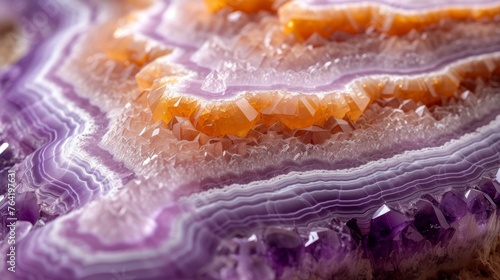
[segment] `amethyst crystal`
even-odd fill
[[[0,1],[0,213],[2,217],[0,279],[121,279],[403,279],[452,278],[465,271],[476,277],[500,278],[499,271],[476,268],[480,260],[496,259],[500,199],[500,3],[493,1],[366,1],[299,1],[131,0],[121,1],[49,0]]]
[[[446,219],[446,221],[450,224],[457,220],[461,219],[467,212],[467,204],[464,200],[460,195],[453,191],[449,191],[442,195],[441,201],[439,205],[439,210],[441,210]]]
[[[443,243],[447,243],[453,234],[454,230],[449,224],[441,211],[430,203],[431,202],[421,200],[416,203],[416,212],[414,218],[415,219],[413,223],[418,232],[425,238],[435,245],[441,242]]]

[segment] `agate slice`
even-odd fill
[[[101,280],[156,279],[500,279],[500,2],[491,0],[410,1],[274,0],[229,1],[225,0],[102,0],[0,0],[0,212],[2,217],[0,279]]]

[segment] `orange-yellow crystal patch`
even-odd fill
[[[153,61],[145,66],[137,73],[135,77],[140,89],[143,90],[151,88],[156,80],[160,78],[170,77],[168,76],[174,77],[187,75],[187,72],[183,70],[183,67],[173,64],[168,63],[168,57],[164,56]],[[162,85],[162,81],[158,81],[157,86]],[[167,82],[165,79],[163,82]]]
[[[216,12],[225,8],[228,8],[232,10],[241,11],[245,13],[255,13],[263,10],[272,11],[275,0],[205,0],[207,6],[212,12]]]
[[[247,133],[254,127],[259,118],[259,114],[248,102],[245,98],[241,98],[235,101],[225,101],[218,104],[216,103],[209,103],[202,107],[195,118],[195,127],[200,131],[211,136],[215,136],[234,135],[240,137],[246,137]]]
[[[299,40],[305,40],[315,33],[319,34],[323,37],[328,37],[336,31],[341,31],[353,34],[362,33],[371,30],[390,35],[403,35],[408,33],[412,30],[422,31],[427,28],[437,24],[443,20],[452,20],[459,21],[491,19],[500,14],[500,5],[490,6],[456,7],[441,8],[433,10],[418,11],[412,12],[392,8],[388,6],[380,5],[349,5],[322,7],[311,7],[292,1],[281,6],[278,11],[280,21],[283,25],[284,29],[287,34],[292,34]]]
[[[149,104],[153,113],[153,120],[155,121],[162,120],[168,124],[174,116],[189,118],[191,121],[195,121],[193,116],[200,106],[199,100],[191,96],[177,92],[173,89],[180,79],[176,77],[165,77],[155,81],[148,97]]]
[[[479,78],[488,78],[494,73],[500,71],[500,57],[490,59],[470,61],[449,67],[443,72],[430,75],[414,76],[386,76],[368,77],[356,80],[343,91],[325,92],[314,95],[310,94],[292,93],[283,91],[243,93],[233,99],[225,100],[207,101],[191,95],[180,93],[177,89],[183,78],[175,75],[155,79],[161,73],[170,73],[174,69],[180,73],[185,73],[174,65],[167,63],[155,63],[139,72],[137,79],[143,88],[152,82],[149,96],[149,100],[155,121],[162,120],[166,123],[170,123],[175,116],[187,119],[200,132],[207,136],[218,137],[229,135],[244,137],[253,129],[259,125],[270,127],[278,124],[291,131],[308,129],[314,126],[325,129],[332,118],[342,119],[346,117],[355,121],[375,99],[384,98],[391,98],[408,99],[425,104],[432,104],[457,94],[462,81]],[[139,76],[147,78],[143,81]]]
[[[138,66],[142,66],[158,58],[170,53],[170,49],[155,45],[146,39],[138,38],[133,35],[133,28],[132,24],[137,20],[138,14],[131,13],[118,21],[118,23],[114,24],[115,29],[109,40],[106,40],[105,48],[105,52],[109,59],[120,62],[126,65],[134,64]]]

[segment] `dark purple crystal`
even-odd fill
[[[409,224],[407,227],[402,230],[401,237],[402,244],[404,248],[405,248],[407,252],[416,252],[422,249],[426,241],[426,240],[422,234],[417,230],[414,224]]]
[[[415,217],[413,224],[417,230],[425,239],[430,241],[432,245],[437,245],[439,243],[445,243],[453,236],[454,230],[449,224],[441,211],[430,202],[423,200],[419,200],[416,204],[416,208],[417,210],[414,217]]]
[[[483,178],[478,184],[478,188],[483,192],[487,194],[497,206],[500,206],[500,183],[499,183],[495,180],[487,178]]]
[[[267,255],[270,263],[279,276],[283,273],[285,267],[291,267],[296,266],[299,264],[303,249],[303,244],[301,238],[296,232],[277,228],[269,228],[264,235],[264,240],[267,246]]]
[[[439,207],[446,219],[448,223],[452,223],[461,218],[467,213],[467,204],[464,200],[462,196],[453,191],[447,191],[442,197]]]
[[[467,208],[470,213],[474,215],[475,218],[478,223],[486,223],[491,215],[496,209],[496,207],[494,203],[489,196],[482,192],[474,189],[469,189],[465,194],[465,199],[467,203]]]
[[[305,251],[311,254],[316,260],[325,259],[331,259],[342,250],[343,245],[339,234],[329,229],[323,228],[316,228],[311,231],[305,244]]]
[[[383,260],[389,257],[390,253],[394,250],[394,240],[406,226],[410,223],[410,219],[405,215],[384,205],[377,210],[372,218],[370,225],[370,231],[364,241],[364,243],[368,252],[375,262],[376,261]]]

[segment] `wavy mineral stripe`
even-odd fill
[[[141,138],[150,133],[160,132],[161,137],[155,134],[154,139],[165,137],[164,139],[169,139],[168,143],[172,137],[167,132],[163,130],[163,127],[156,124],[146,127],[140,127],[140,122],[147,122],[148,118],[147,114],[143,114],[137,116],[137,121],[129,125],[135,129],[130,129],[126,131],[126,135],[131,135],[131,133],[141,134]],[[194,157],[187,151],[191,150],[190,146],[196,149],[200,146],[193,142],[193,145],[189,144],[184,145],[175,145],[179,147],[179,151],[174,154],[178,155],[173,157],[173,153],[167,152],[166,157],[177,162],[182,161],[181,158],[185,158],[184,162],[188,159]],[[142,171],[143,172],[151,173],[151,171],[147,171],[143,164],[146,162],[152,162],[156,163],[155,159],[159,159],[157,152],[160,144],[154,144],[155,148],[155,152],[151,151],[152,156],[137,157],[138,162],[135,164],[128,165]],[[125,151],[130,150],[125,147],[119,148],[115,148],[116,140],[112,140],[116,137],[112,133],[108,135],[107,143],[108,142],[109,149]],[[157,21],[160,15],[164,12],[159,8],[152,16],[148,15],[147,18],[152,18]],[[150,22],[143,27],[149,31],[154,30],[158,25]],[[128,162],[136,162],[136,160],[132,160],[125,158],[122,159]],[[143,142],[137,142],[141,147],[147,151],[146,147],[141,144]],[[155,37],[159,40],[165,39],[162,37]],[[209,152],[208,158],[211,158],[211,152]],[[205,171],[202,173],[212,173],[209,171]],[[118,155],[123,152],[117,153],[113,154]],[[214,157],[218,157],[220,155],[214,155]],[[184,10],[175,10],[181,12]],[[173,14],[169,14],[170,17]],[[297,153],[301,153],[299,150]],[[146,155],[148,152],[144,152]],[[157,141],[152,140],[156,143]],[[180,3],[175,3],[172,5]]]
[[[224,15],[209,19],[197,16],[201,11],[190,6],[198,6],[197,2],[190,3],[180,1],[169,5],[159,23],[153,21],[142,31],[165,44],[182,48],[184,52],[178,60],[191,70],[197,72],[202,80],[192,89],[197,92],[201,86],[207,89],[206,98],[218,98],[223,92],[225,96],[233,96],[247,85],[267,86],[273,84],[281,88],[330,86],[344,75],[364,75],[368,72],[372,74],[388,71],[392,73],[411,73],[415,71],[430,71],[442,64],[469,56],[498,50],[498,22],[473,22],[450,24],[421,33],[414,32],[402,37],[386,37],[367,34],[358,36],[338,36],[337,40],[327,41],[316,36],[303,43],[298,42],[283,34],[276,19],[266,16],[257,18],[243,17],[232,19],[230,15]],[[184,23],[189,18],[189,22],[179,26],[179,21]],[[193,61],[203,68],[193,65]]]
[[[386,158],[405,151],[438,146],[472,131],[494,119],[500,113],[499,109],[500,96],[498,88],[478,84],[476,89],[470,88],[475,93],[451,100],[449,105],[433,108],[419,107],[420,116],[406,104],[393,99],[383,101],[391,103],[381,107],[376,103],[371,105],[356,124],[356,130],[350,133],[336,133],[322,143],[308,144],[307,140],[303,143],[301,137],[307,138],[307,134],[298,134],[294,137],[280,134],[273,131],[263,134],[254,133],[253,138],[248,138],[249,143],[245,144],[246,139],[232,138],[214,138],[208,143],[199,142],[198,139],[179,141],[175,131],[160,122],[151,123],[151,115],[148,111],[146,101],[136,102],[137,107],[129,107],[125,114],[128,118],[116,124],[103,139],[103,146],[110,150],[115,157],[121,160],[138,174],[156,178],[159,183],[168,180],[178,182],[179,186],[173,186],[177,196],[198,191],[201,186],[190,184],[180,184],[190,178],[202,181],[203,188],[220,188],[246,178],[250,180],[267,178],[271,175],[283,174],[292,171],[303,171],[318,168],[323,169],[355,167],[370,161]],[[138,148],[130,151],[130,145]],[[196,178],[192,178],[192,174],[198,174]],[[126,134],[126,138],[119,137]],[[158,178],[165,175],[165,179]]]
[[[221,238],[240,232],[250,231],[256,227],[293,224],[297,226],[311,224],[331,215],[341,219],[357,218],[361,231],[366,232],[371,215],[383,204],[396,204],[405,209],[423,194],[440,195],[448,189],[465,190],[464,182],[476,182],[484,172],[500,167],[500,117],[472,133],[438,147],[414,151],[347,170],[295,172],[244,185],[233,185],[221,190],[212,190],[181,199],[177,204],[172,202],[168,185],[173,182],[165,182],[163,189],[143,181],[131,184],[114,198],[104,198],[55,221],[23,239],[19,247],[19,261],[35,268],[49,278],[60,279],[76,277],[91,279],[106,279],[113,271],[136,277],[167,278],[191,278],[203,272],[203,267],[214,256],[217,245]],[[118,228],[137,222],[136,227],[131,231],[133,243],[128,235],[113,235],[97,223],[113,223]],[[56,251],[66,262],[47,262],[51,253]],[[21,277],[31,275],[30,270],[21,269],[18,273]],[[26,251],[39,252],[36,259]],[[135,235],[138,230],[148,230],[142,235]],[[121,218],[107,219],[112,216]]]
[[[386,5],[375,2],[353,3],[347,3],[343,1],[316,1],[306,2],[292,1],[280,7],[278,13],[286,33],[291,33],[299,40],[305,40],[315,33],[323,37],[328,37],[337,31],[355,34],[375,31],[389,35],[404,35],[413,30],[422,31],[437,26],[443,21],[474,21],[495,19],[500,12],[500,3],[493,1],[478,2],[466,1],[456,4],[447,2],[429,7],[413,7],[410,3],[406,4],[394,1],[391,5]]]
[[[342,78],[349,80],[355,75],[378,74],[388,73],[393,74],[401,73],[410,74],[417,72],[422,73],[437,69],[448,63],[474,55],[498,51],[497,36],[492,35],[498,32],[497,23],[480,23],[476,22],[452,24],[421,34],[414,32],[406,38],[374,38],[367,35],[361,40],[347,37],[340,39],[346,43],[332,42],[321,42],[318,47],[314,40],[304,46],[296,42],[285,41],[279,31],[273,32],[273,38],[279,37],[278,41],[265,39],[266,31],[275,24],[265,16],[256,19],[245,17],[231,20],[228,15],[209,19],[205,16],[198,17],[199,7],[199,2],[174,1],[169,5],[160,6],[156,12],[150,12],[146,18],[152,18],[137,25],[141,33],[167,45],[178,49],[175,56],[169,58],[174,63],[181,64],[189,70],[197,73],[202,80],[196,80],[188,89],[209,99],[228,98],[234,96],[241,91],[251,89],[248,85],[275,85],[265,89],[284,89],[293,90],[295,86],[307,85],[304,91],[331,89],[333,83],[343,83]],[[321,74],[313,77],[302,72],[312,69]],[[288,63],[273,65],[269,64],[276,59],[288,61]],[[262,48],[262,41],[267,42],[269,49]],[[239,70],[233,74],[233,69],[249,68],[254,70]],[[283,54],[292,55],[297,51],[296,57],[288,58]],[[277,66],[281,71],[275,73],[271,70]],[[361,49],[363,56],[357,55],[357,48]],[[325,44],[332,43],[331,47],[320,47]],[[261,51],[267,54],[263,61]],[[193,59],[203,67],[193,64]],[[251,44],[251,50],[244,44]],[[301,72],[306,78],[300,79]],[[292,69],[292,73],[282,73]],[[246,32],[253,36],[245,37]],[[237,57],[245,60],[244,64]],[[200,91],[201,86],[207,90]],[[305,58],[299,57],[302,52]],[[325,64],[328,71],[324,72]],[[314,65],[319,61],[319,66]],[[282,49],[283,43],[286,47]]]
[[[284,35],[274,19],[266,18],[255,23],[250,23],[238,33],[230,36],[215,36],[209,39],[192,54],[191,60],[210,71],[200,73],[202,80],[199,84],[216,98],[222,94],[232,96],[236,90],[248,89],[252,86],[268,86],[272,84],[281,89],[304,88],[304,91],[325,90],[346,79],[359,75],[392,73],[390,74],[412,74],[418,72],[432,71],[447,63],[470,56],[488,53],[498,50],[499,38],[498,22],[487,23],[483,22],[452,24],[422,33],[413,32],[403,37],[389,37],[368,35],[352,36],[341,36],[337,40],[327,41],[316,36],[303,43],[297,42]]]
[[[104,114],[76,95],[71,85],[60,79],[55,72],[72,47],[72,43],[80,27],[89,23],[92,17],[88,5],[78,2],[72,2],[70,6],[59,2],[52,2],[58,10],[50,18],[54,31],[57,29],[58,35],[47,37],[37,43],[37,48],[32,49],[29,54],[13,67],[10,71],[22,72],[23,76],[9,76],[10,72],[6,72],[3,76],[6,86],[2,92],[7,111],[2,111],[2,120],[11,123],[3,132],[5,142],[21,143],[22,154],[26,156],[16,167],[20,192],[27,193],[35,192],[41,209],[49,219],[66,213],[81,206],[88,201],[101,195],[122,182],[121,176],[126,181],[131,174],[118,163],[106,158],[110,154],[99,148],[93,146],[92,142],[100,138],[108,124]],[[32,13],[43,11],[40,7],[31,6]],[[5,199],[2,203],[2,213],[7,206]],[[99,121],[92,121],[91,116],[97,117]],[[40,61],[48,62],[41,65]]]
[[[311,149],[306,152],[300,149],[294,150],[287,144],[279,145],[279,140],[275,140],[273,144],[279,146],[274,150],[269,146],[267,156],[271,156],[281,159],[273,161],[267,160],[266,168],[261,164],[266,156],[258,157],[254,154],[248,157],[249,160],[259,162],[260,164],[251,165],[247,162],[244,168],[240,168],[234,163],[230,168],[221,166],[221,170],[235,170],[231,172],[213,177],[206,177],[200,180],[200,190],[223,188],[233,184],[248,184],[254,181],[266,179],[293,171],[301,172],[319,169],[337,170],[356,167],[374,161],[382,160],[403,152],[439,146],[449,141],[460,137],[464,134],[472,132],[491,121],[500,114],[500,107],[493,105],[489,108],[483,106],[491,102],[496,105],[498,101],[483,101],[479,103],[474,103],[471,112],[465,113],[467,105],[461,103],[460,107],[463,113],[452,117],[448,115],[445,119],[432,120],[432,126],[421,126],[430,119],[423,117],[416,123],[411,121],[411,118],[406,118],[399,115],[400,122],[388,122],[382,121],[378,124],[372,120],[366,127],[361,121],[354,134],[345,140],[336,139],[331,142],[324,142],[331,145],[321,145],[315,150]],[[379,116],[371,113],[368,117],[362,116],[363,120],[366,118],[383,119],[382,115],[393,115],[395,111],[382,110]],[[248,154],[252,154],[256,148],[249,148]],[[497,92],[494,93],[495,99],[500,98]],[[212,160],[211,165],[220,166]],[[199,174],[208,174],[204,171],[198,171]],[[394,131],[401,129],[401,134]],[[481,110],[480,116],[475,114]],[[333,144],[333,141],[337,142],[337,146]],[[448,109],[453,111],[453,106]],[[478,110],[473,108],[482,108]],[[391,126],[394,130],[389,129]]]
[[[473,182],[480,178],[483,172],[498,168],[500,161],[499,127],[500,119],[498,116],[495,121],[479,129],[477,133],[468,134],[459,139],[451,141],[443,146],[407,152],[389,159],[375,161],[353,169],[330,171],[320,170],[282,175],[263,181],[256,181],[243,185],[233,185],[221,190],[216,190],[191,196],[201,221],[207,218],[222,221],[231,217],[240,217],[244,213],[245,219],[230,219],[232,224],[231,230],[235,232],[267,220],[285,224],[292,220],[297,224],[306,224],[320,219],[324,212],[334,213],[337,218],[357,218],[361,229],[365,228],[369,218],[364,216],[371,208],[384,203],[397,202],[403,205],[425,193],[439,196],[443,190],[450,188],[459,190],[466,188],[466,182]],[[216,234],[226,230],[226,222],[213,229]],[[299,203],[293,203],[292,197],[301,197],[303,201]],[[307,211],[308,203],[316,207],[315,211]],[[241,208],[241,213],[235,210]]]
[[[40,100],[34,96],[27,96],[21,99],[14,98],[16,93],[11,89],[18,83],[22,86],[27,79],[21,75],[27,68],[33,66],[32,72],[41,71],[42,66],[40,62],[48,55],[28,53],[18,64],[5,68],[0,74],[0,85],[2,98],[1,100],[3,109],[0,115],[2,122],[0,126],[0,134],[3,139],[9,146],[12,153],[16,154],[15,164],[38,148],[47,141],[47,137],[41,133],[35,127],[32,120],[27,120],[28,115],[32,112],[19,113],[20,108],[27,107],[32,105],[37,106]],[[27,47],[32,48],[41,42],[47,39],[47,35],[32,26],[22,26],[20,33],[10,33],[10,39],[23,39]],[[2,2],[2,6],[13,15],[17,13],[24,15],[26,20],[33,18],[37,10],[42,10],[46,8],[48,12],[52,10],[50,5],[46,6],[44,2],[40,6],[31,8],[20,0],[17,8],[12,7],[11,3],[6,3]],[[40,27],[46,30],[54,30],[59,23],[60,19],[56,17],[51,17],[50,20]],[[19,125],[18,119],[24,119],[26,125]],[[38,118],[32,119],[36,122]],[[30,128],[34,131],[30,132]]]
[[[357,120],[369,104],[378,98],[398,97],[404,99],[411,99],[428,104],[436,103],[455,94],[463,82],[468,79],[489,79],[500,74],[500,61],[498,53],[493,54],[472,57],[456,62],[437,72],[411,76],[375,75],[356,79],[346,85],[344,89],[329,91],[319,91],[314,94],[298,92],[284,92],[280,90],[243,92],[233,99],[209,101],[204,99],[202,94],[193,93],[189,78],[196,75],[186,71],[181,65],[171,64],[166,60],[158,59],[141,70],[136,76],[139,84],[152,86],[150,90],[149,99],[154,121],[161,120],[168,124],[175,117],[187,118],[197,130],[209,136],[224,136],[229,134],[245,138],[249,131],[260,123],[269,127],[278,122],[291,130],[313,126],[326,127],[327,120],[333,117],[341,119],[346,117],[352,120]]]
[[[9,72],[1,75],[2,87],[8,89],[8,101],[0,100],[9,110],[0,112],[0,139],[12,144],[9,149],[20,156],[16,168],[23,193],[19,193],[20,206],[28,208],[18,228],[18,272],[8,275],[5,261],[0,264],[0,279],[14,278],[85,279],[135,278],[173,279],[211,276],[210,262],[218,256],[217,246],[238,232],[247,236],[263,227],[281,225],[308,225],[322,223],[334,216],[344,220],[357,218],[361,233],[367,233],[374,216],[386,214],[385,205],[410,210],[422,194],[438,196],[452,189],[461,195],[467,184],[479,184],[481,175],[500,166],[500,116],[491,121],[498,112],[498,77],[490,77],[487,63],[474,69],[486,69],[484,79],[467,78],[462,81],[457,94],[441,103],[445,107],[421,107],[422,117],[416,115],[415,105],[399,99],[380,99],[380,115],[374,102],[357,123],[366,130],[354,130],[351,147],[339,149],[348,142],[333,140],[326,145],[301,145],[295,136],[286,144],[278,137],[251,147],[248,159],[225,152],[208,164],[205,158],[198,158],[204,151],[196,141],[179,141],[163,122],[153,123],[145,97],[132,90],[107,92],[116,85],[130,83],[128,76],[120,77],[128,68],[131,72],[158,55],[141,53],[150,43],[134,45],[136,41],[118,40],[112,43],[131,43],[114,54],[102,53],[100,58],[77,57],[87,44],[81,34],[90,25],[98,29],[103,26],[93,21],[103,15],[92,5],[93,16],[78,26],[64,23],[69,29],[57,29],[63,35],[39,44],[40,48],[32,52],[33,63],[44,66],[27,73],[23,60],[16,66],[19,73]],[[178,49],[165,58],[168,62],[186,65],[186,69],[168,69],[170,75],[178,76],[210,72],[189,61],[196,48],[172,43]],[[153,30],[159,29],[160,16],[169,2],[165,0],[144,14],[146,18],[137,26]],[[464,223],[459,232],[467,238],[455,240],[460,244],[478,236],[473,234],[486,230],[493,234],[498,232],[497,224],[480,225]],[[42,204],[43,214],[62,215],[42,227],[46,219],[36,223],[39,199],[30,188],[40,186],[41,203],[54,201],[50,193],[59,192],[60,197],[52,207]],[[86,86],[85,68],[79,69],[80,63],[69,68],[70,63],[91,60],[95,67],[89,75],[102,75],[98,83]],[[464,51],[457,57],[473,60],[479,53],[496,51],[497,44],[489,44],[492,49],[476,48],[474,53]],[[172,36],[154,36],[158,41],[158,53],[169,51]],[[107,149],[133,169],[138,180],[129,180],[130,172],[108,154]],[[248,170],[256,166],[269,173],[245,178]],[[309,164],[311,158],[320,158],[331,162],[314,162],[304,170],[296,167],[298,163]],[[120,64],[117,71],[97,68],[110,61]],[[371,118],[385,114],[394,116],[379,122]],[[343,163],[341,157],[364,155]],[[489,237],[480,241],[484,247],[492,243]],[[449,56],[440,68],[458,58]],[[71,2],[73,11],[86,12]],[[384,124],[394,125],[393,129],[382,130]],[[253,271],[271,272],[263,266]],[[225,176],[232,171],[236,174],[228,180]],[[268,152],[255,156],[259,148]],[[0,252],[7,250],[6,243],[2,243]],[[492,197],[497,203],[500,197],[493,193]],[[116,192],[106,196],[109,187]],[[33,133],[35,140],[25,143]],[[61,46],[51,45],[57,39]],[[278,276],[287,274],[277,269]],[[63,189],[74,193],[62,194]],[[181,165],[177,157],[185,159]],[[360,153],[347,153],[351,149]],[[384,136],[385,131],[395,132]],[[420,72],[423,76],[429,69]]]

